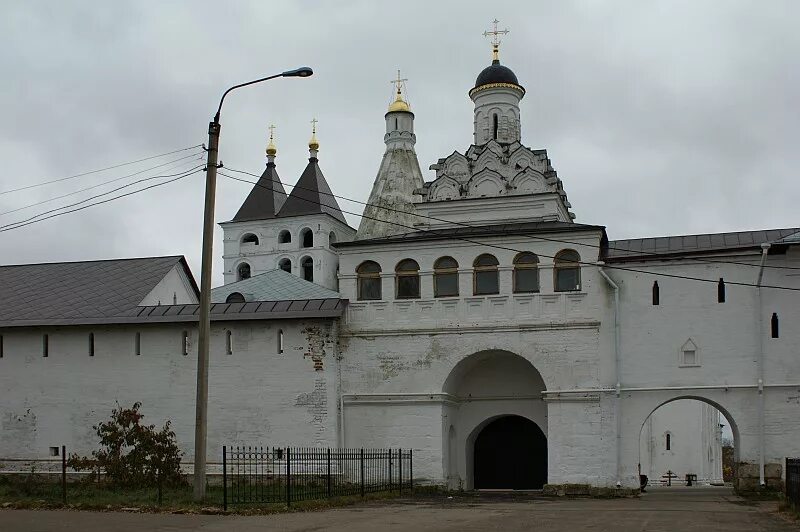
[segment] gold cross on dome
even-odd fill
[[[267,128],[270,130],[270,140],[273,140],[274,134],[274,130],[277,128],[273,125],[275,124],[269,124],[271,125]]]
[[[312,134],[315,134],[316,130],[316,123],[319,121],[315,118],[313,118],[310,122],[312,125]]]
[[[500,35],[505,35],[509,33],[509,31],[507,28],[503,30],[498,30],[498,26],[499,20],[495,19],[491,22],[493,23],[493,30],[489,31],[488,30],[483,32],[483,36],[487,37],[492,35],[492,40],[491,42],[493,50],[493,60],[499,60],[499,46],[502,41],[499,38]]]
[[[408,79],[406,78],[401,78],[401,74],[399,68],[397,71],[397,78],[389,82],[395,85],[396,92],[398,95],[401,94],[401,88]]]

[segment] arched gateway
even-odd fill
[[[507,351],[493,350],[476,353],[463,359],[452,369],[443,386],[443,391],[450,396],[451,402],[445,409],[443,432],[444,438],[443,463],[450,488],[479,489],[540,489],[547,481],[547,409],[542,396],[545,386],[542,376],[526,358]]]

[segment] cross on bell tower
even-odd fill
[[[498,26],[499,20],[495,19],[491,22],[493,23],[493,30],[489,31],[489,30],[483,32],[483,36],[487,37],[492,35],[492,41],[491,41],[493,53],[493,61],[499,61],[499,46],[502,41],[499,38],[500,35],[505,35],[509,33],[509,31],[507,28],[503,30],[498,30]]]

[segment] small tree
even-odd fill
[[[139,411],[141,403],[136,401],[131,408],[124,409],[119,406],[112,410],[111,419],[93,427],[100,440],[101,449],[92,452],[93,459],[71,455],[67,464],[77,470],[103,469],[108,480],[117,485],[131,487],[153,485],[159,482],[168,485],[175,485],[183,482],[180,469],[180,460],[183,454],[178,447],[175,434],[170,428],[171,424],[168,420],[160,431],[153,425],[142,425],[143,415]]]

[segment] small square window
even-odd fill
[[[58,457],[60,454],[60,450],[58,446],[51,446],[49,449],[49,453],[51,457]]]
[[[684,356],[684,360],[683,361],[684,365],[695,365],[696,363],[696,351],[694,350],[687,350],[683,352]]]

